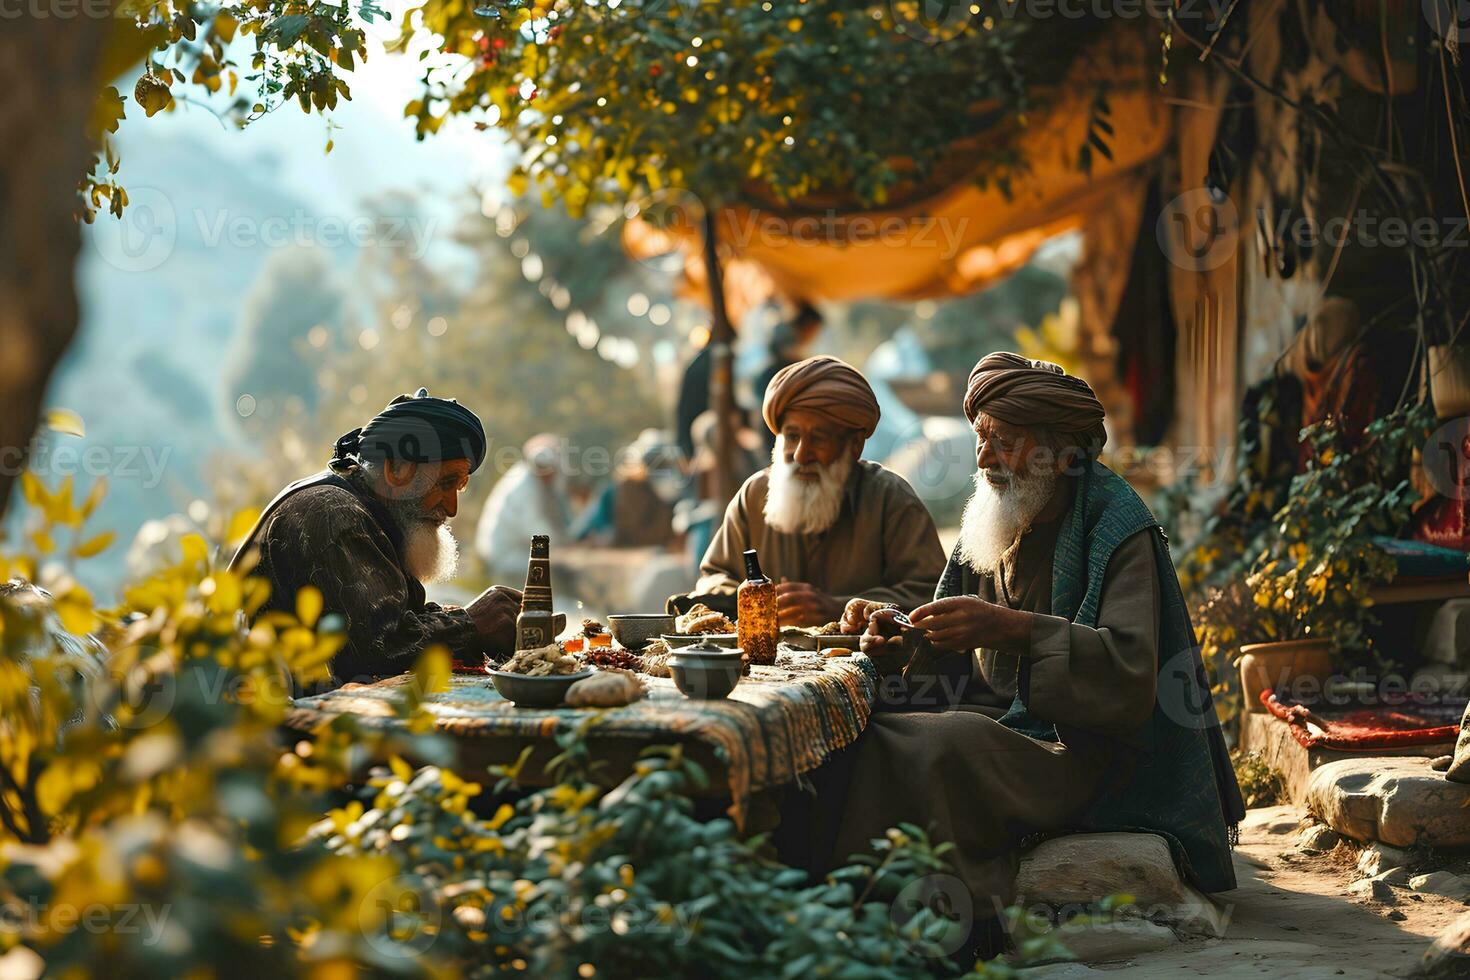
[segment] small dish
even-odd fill
[[[663,614],[616,614],[608,616],[608,626],[613,637],[623,648],[634,651],[640,650],[652,640],[673,629],[675,616]]]
[[[667,664],[677,689],[687,697],[704,700],[714,700],[726,698],[739,683],[744,669],[743,655],[740,649],[725,648],[706,642],[677,649],[668,659]]]
[[[592,676],[596,671],[589,668],[572,674],[533,676],[493,670],[487,671],[498,694],[520,707],[538,707],[543,708],[556,707],[563,703],[568,690],[576,681]]]

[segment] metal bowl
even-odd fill
[[[488,671],[497,692],[507,700],[521,707],[535,707],[546,708],[559,706],[564,702],[567,691],[577,681],[593,675],[596,671],[589,668],[572,674],[531,676],[495,670]]]
[[[614,639],[624,648],[635,651],[640,650],[655,638],[674,628],[675,616],[662,614],[615,614],[608,617],[609,628]]]
[[[744,669],[742,651],[738,649],[713,649],[711,645],[692,650],[686,648],[678,650],[669,657],[667,663],[676,688],[689,698],[710,700],[726,698],[739,683]]]
[[[661,637],[671,650],[679,649],[707,641],[719,647],[730,649],[735,648],[738,642],[737,633],[715,633],[693,634],[665,633]]]

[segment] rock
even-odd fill
[[[1306,804],[1333,830],[1361,841],[1377,841],[1400,847],[1427,845],[1446,848],[1470,845],[1470,819],[1465,818],[1470,802],[1470,785],[1453,783],[1429,768],[1429,759],[1421,757],[1366,757],[1340,760],[1323,765],[1311,774],[1306,791]]]
[[[1380,881],[1387,885],[1405,888],[1409,887],[1410,873],[1407,868],[1397,867],[1382,872],[1368,880]]]
[[[1387,870],[1402,867],[1410,863],[1411,855],[1409,851],[1375,842],[1366,847],[1358,854],[1357,867],[1362,874],[1369,877],[1376,876]]]
[[[1307,854],[1322,854],[1334,849],[1342,839],[1338,833],[1324,824],[1315,824],[1303,830],[1297,842],[1298,849]]]
[[[1414,975],[1418,977],[1432,977],[1437,978],[1462,977],[1470,972],[1470,911],[1454,920],[1425,953]]]
[[[1444,755],[1433,757],[1430,762],[1430,768],[1437,772],[1446,772],[1449,768],[1453,761],[1453,755]]]
[[[1212,901],[1180,879],[1167,843],[1157,835],[1142,833],[1073,834],[1044,841],[1022,856],[1016,882],[1017,903],[1023,906],[1032,903],[1074,907],[1096,903],[1113,894],[1133,895],[1135,908],[1147,919],[1166,922],[1194,935],[1221,935],[1228,918]]]
[[[1076,959],[1084,963],[1101,963],[1114,962],[1170,946],[1179,941],[1172,929],[1142,919],[1120,918],[1106,922],[1082,924],[1072,923],[1061,926],[1057,932],[1060,941]]]
[[[1378,878],[1371,878],[1355,882],[1349,886],[1348,892],[1359,900],[1376,902],[1388,905],[1397,904],[1397,899],[1390,884]]]
[[[1470,897],[1470,883],[1464,878],[1449,871],[1439,871],[1415,876],[1409,879],[1408,886],[1417,892],[1437,895],[1456,900],[1460,900]]]

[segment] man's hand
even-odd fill
[[[776,586],[778,621],[781,626],[820,626],[838,619],[843,613],[843,606],[838,600],[808,583],[800,582],[780,582]]]
[[[895,604],[856,597],[846,603],[839,624],[841,633],[847,635],[857,635],[863,633],[867,626],[871,615],[881,609],[896,609]]]
[[[520,591],[504,586],[492,586],[475,599],[467,608],[474,622],[477,634],[482,638],[489,653],[498,655],[513,651],[516,639],[515,624],[522,598]]]
[[[900,610],[891,607],[878,609],[870,614],[866,628],[860,639],[860,651],[872,660],[882,674],[892,674],[900,672],[906,665],[909,651],[894,618]]]
[[[917,608],[909,615],[913,625],[925,631],[926,640],[937,649],[966,650],[983,647],[1014,653],[1025,653],[1029,646],[1032,615],[971,596],[956,596],[937,600]]]

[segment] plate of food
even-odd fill
[[[596,671],[585,666],[577,657],[566,653],[560,644],[553,643],[542,647],[516,651],[505,663],[487,671],[498,693],[518,706],[531,707],[555,707],[563,703],[568,689],[579,680],[592,676]]]
[[[834,621],[817,627],[805,627],[785,626],[780,629],[779,642],[799,650],[816,650],[823,645],[833,645],[827,641],[835,640],[845,642],[838,623]],[[857,641],[857,637],[853,636],[846,639]],[[852,648],[856,648],[856,642]]]

